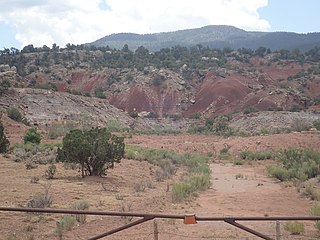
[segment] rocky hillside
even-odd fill
[[[126,47],[121,50],[113,50],[106,48],[93,49],[71,46],[64,48],[46,49],[27,46],[21,52],[1,53],[0,81],[9,81],[14,88],[2,95],[0,100],[3,107],[17,106],[29,121],[38,124],[51,124],[52,122],[76,119],[97,125],[104,125],[110,118],[128,127],[134,123],[138,126],[153,126],[149,119],[168,119],[179,128],[183,118],[203,120],[220,115],[239,113],[249,113],[263,111],[304,111],[315,112],[319,111],[320,97],[320,68],[318,63],[319,49],[315,48],[306,53],[285,50],[273,53],[265,48],[253,50],[243,48],[238,50],[226,49],[222,51],[216,49],[175,47],[152,53],[142,47],[134,53]],[[185,121],[182,126],[188,125]]]

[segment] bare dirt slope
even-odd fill
[[[291,184],[282,184],[266,176],[265,167],[269,162],[255,162],[237,167],[225,160],[218,160],[210,165],[212,170],[212,186],[206,191],[201,193],[196,197],[182,203],[172,203],[170,195],[170,185],[180,177],[180,170],[173,178],[163,182],[157,182],[155,176],[156,167],[147,163],[123,159],[105,178],[95,177],[81,178],[76,170],[65,170],[62,165],[58,164],[58,173],[55,179],[51,181],[50,191],[53,197],[53,208],[69,208],[72,204],[80,199],[84,199],[90,202],[90,209],[102,211],[126,211],[175,214],[195,213],[204,216],[290,216],[309,215],[310,207],[317,203],[301,196]],[[298,133],[243,138],[237,137],[226,139],[216,137],[183,135],[175,136],[135,136],[130,139],[126,139],[127,143],[139,145],[144,147],[169,149],[180,152],[219,153],[220,149],[228,145],[232,153],[236,154],[246,147],[253,150],[275,149],[289,147],[302,147],[319,148],[320,142],[320,134]],[[43,191],[43,185],[49,183],[43,176],[47,166],[41,165],[34,169],[27,170],[22,162],[14,162],[14,157],[7,158],[0,157],[1,180],[0,185],[0,206],[25,206],[35,193]],[[0,212],[0,239],[59,239],[55,233],[56,223],[63,216],[59,215],[40,215]],[[251,235],[221,222],[207,222],[194,225],[185,225],[179,220],[157,220],[159,231],[159,239],[256,239]],[[64,239],[87,239],[126,223],[128,219],[112,217],[100,217],[88,216],[86,224],[73,226],[72,230],[63,234]],[[153,221],[144,224],[111,236],[105,239],[153,239]],[[292,236],[283,230],[283,239],[317,239],[317,234],[314,229],[313,223],[306,223],[306,233],[302,236]],[[263,223],[250,222],[246,225],[273,237],[275,229],[275,224],[271,222]],[[35,177],[39,177],[39,183],[31,183],[30,180]],[[145,184],[146,188],[142,191],[137,188],[141,183]]]

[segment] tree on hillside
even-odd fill
[[[38,131],[36,127],[32,127],[28,129],[25,134],[23,138],[25,144],[29,143],[36,144],[40,144],[41,139],[41,135]]]
[[[57,160],[63,162],[78,163],[83,177],[87,175],[94,176],[99,176],[106,175],[106,170],[114,167],[114,162],[119,162],[124,155],[124,138],[113,135],[105,128],[93,128],[89,130],[84,130],[76,129],[69,132],[63,139],[63,146],[58,152]]]
[[[1,95],[8,91],[8,90],[11,86],[11,84],[9,80],[5,79],[6,80],[2,80],[0,83],[0,95]]]
[[[8,148],[9,148],[9,144],[10,144],[6,137],[4,132],[4,128],[2,123],[0,120],[0,153],[4,153],[7,152]]]

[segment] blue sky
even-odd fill
[[[320,32],[319,26],[320,16],[318,12],[320,8],[320,1],[316,0],[197,0],[196,6],[193,0],[184,0],[182,6],[181,1],[167,0],[79,0],[75,1],[71,0],[28,0],[18,0],[12,1],[0,0],[0,49],[14,47],[21,49],[25,45],[31,44],[38,46],[46,45],[51,47],[54,42],[63,47],[68,43],[80,44],[93,41],[109,34],[123,32],[148,33],[161,32],[200,27],[207,25],[232,25],[246,30],[263,31],[287,31],[303,33],[314,32]]]
[[[268,0],[268,6],[261,8],[258,10],[260,17],[266,19],[269,23],[271,27],[270,31],[286,31],[302,33],[315,32],[320,32],[320,16],[319,12],[320,8],[320,1],[316,0]]]

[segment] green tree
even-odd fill
[[[0,153],[4,153],[7,152],[8,148],[9,148],[9,144],[10,144],[6,137],[4,132],[4,128],[2,123],[0,120]]]
[[[7,113],[8,117],[15,121],[20,122],[21,122],[23,117],[19,110],[17,108],[11,107],[7,109]]]
[[[11,82],[10,84],[9,80],[5,79],[6,80],[2,80],[0,83],[0,95],[1,95],[6,92],[7,92],[10,87],[11,87]]]
[[[83,177],[87,175],[94,176],[99,176],[106,175],[106,170],[114,167],[114,162],[119,162],[124,155],[124,138],[113,135],[105,128],[93,128],[89,130],[82,130],[78,129],[72,130],[63,138],[63,146],[58,152],[57,160],[64,162],[78,163]]]
[[[41,135],[38,131],[36,127],[31,127],[33,128],[29,128],[26,132],[23,138],[25,144],[29,143],[38,144],[40,143],[41,139]]]
[[[259,47],[259,48],[255,50],[255,55],[258,55],[259,57],[263,57],[267,49],[264,47]]]

